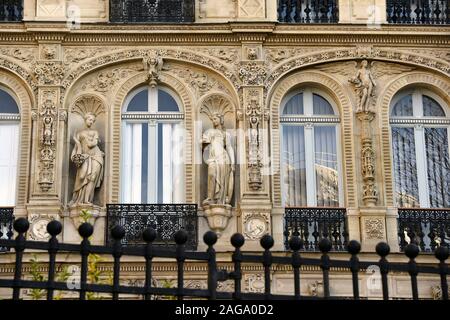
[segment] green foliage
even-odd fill
[[[174,280],[164,279],[160,282],[162,283],[162,288],[173,288],[175,287]],[[165,295],[167,296],[162,296],[162,299],[167,300],[176,300],[177,298],[176,296],[170,295]]]
[[[37,260],[36,254],[32,256],[34,257],[30,260],[31,265],[31,269],[30,273],[32,277],[32,280],[35,281],[41,282],[45,281],[45,278],[39,270],[41,266],[41,265]],[[33,300],[39,300],[45,297],[45,293],[46,294],[44,289],[31,289],[30,291],[30,295]]]
[[[84,223],[89,222],[89,219],[92,218],[93,215],[92,214],[89,210],[85,209],[82,209],[80,213],[80,217],[81,219]]]

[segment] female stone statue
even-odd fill
[[[93,204],[95,188],[100,187],[103,178],[104,154],[97,145],[100,143],[98,131],[91,129],[92,125],[95,123],[96,117],[94,113],[87,112],[84,117],[86,128],[76,134],[73,138],[75,145],[71,155],[71,159],[77,167],[77,171],[71,204]]]
[[[216,204],[223,205],[230,204],[233,192],[234,178],[234,152],[230,134],[225,131],[223,127],[224,121],[224,116],[218,113],[214,113],[211,118],[214,128],[205,131],[202,138],[202,144],[210,144],[209,156],[206,162],[208,166],[208,171],[207,198],[203,202],[204,205]]]

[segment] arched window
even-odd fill
[[[285,206],[328,206],[335,207],[340,205],[340,186],[338,147],[337,136],[339,119],[325,94],[309,89],[293,92],[285,97],[282,104],[280,121],[282,129],[281,138],[282,153],[281,158],[281,171],[283,202]]]
[[[393,164],[395,183],[395,196],[398,207],[414,207],[433,208],[450,207],[450,186],[449,137],[450,119],[446,114],[443,101],[433,93],[417,89],[400,92],[394,98],[391,104],[391,116],[390,120],[392,134]]]
[[[183,123],[184,115],[175,94],[169,88],[145,86],[138,88],[129,94],[125,102],[122,113],[122,131],[121,202],[126,203],[183,203],[185,191],[184,184],[183,137]]]
[[[16,197],[16,184],[17,170],[18,156],[19,136],[20,116],[18,104],[12,94],[6,89],[0,88],[0,173],[0,206],[14,206]]]

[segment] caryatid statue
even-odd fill
[[[355,84],[358,91],[359,98],[360,98],[358,107],[356,112],[370,112],[370,99],[374,94],[374,89],[376,84],[371,72],[368,68],[368,60],[363,60],[355,76],[348,81]]]
[[[77,168],[71,205],[88,204],[93,204],[95,189],[100,187],[103,179],[104,165],[104,152],[101,151],[99,147],[100,140],[98,131],[91,129],[96,120],[96,114],[89,112],[84,115],[85,129],[75,134],[73,138],[75,145],[71,155],[71,159],[75,164]]]
[[[211,120],[213,124],[213,128],[204,132],[201,143],[210,145],[208,158],[206,162],[208,166],[207,197],[203,202],[204,205],[216,204],[221,205],[230,205],[233,193],[235,164],[234,161],[234,148],[233,150],[231,135],[223,129],[224,121],[224,115],[216,112],[211,115]]]
[[[203,205],[218,205],[229,206],[233,195],[235,162],[234,155],[234,151],[231,134],[224,129],[224,118],[226,114],[232,112],[229,101],[223,97],[218,95],[214,95],[205,100],[201,109],[201,112],[207,115],[212,122],[213,128],[207,130],[203,133],[202,142],[203,146],[209,145],[209,154],[206,163],[208,166],[208,181],[207,198],[203,201]]]

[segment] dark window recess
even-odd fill
[[[338,0],[331,1],[325,0],[278,0],[278,21],[286,23],[338,23]]]
[[[399,242],[401,250],[404,251],[408,244],[415,244],[424,252],[433,252],[439,247],[450,247],[450,209],[427,209],[409,208],[407,209],[398,209],[398,230]]]
[[[174,234],[181,229],[187,232],[189,239],[186,245],[190,250],[195,250],[197,246],[197,205],[193,204],[107,204],[107,228],[106,233],[107,237],[106,241],[109,245],[113,239],[110,238],[111,230],[117,225],[121,226],[126,230],[126,235],[122,240],[122,245],[142,244],[142,232],[148,228],[152,228],[157,231],[158,236],[153,244],[158,245],[170,246],[175,245],[174,238]]]
[[[450,0],[387,0],[387,19],[388,23],[397,24],[418,24],[429,25],[450,24]]]
[[[346,209],[340,208],[297,208],[292,207],[285,208],[284,225],[285,248],[289,249],[289,242],[292,237],[298,237],[304,242],[300,250],[307,251],[319,251],[319,242],[324,238],[331,241],[333,251],[345,251],[348,240],[348,233],[346,223]]]
[[[23,1],[21,0],[20,1],[14,0],[0,0],[0,22],[18,22],[22,21],[23,15]]]
[[[195,0],[110,0],[110,22],[119,23],[188,23],[194,21],[195,5],[194,6]]]

